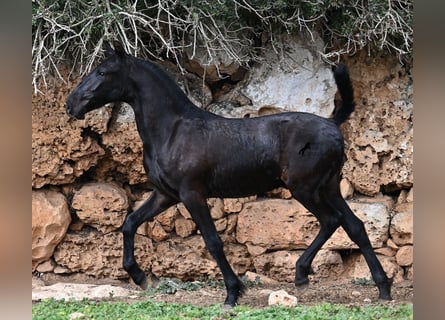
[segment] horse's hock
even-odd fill
[[[149,184],[142,166],[142,145],[138,136],[131,109],[122,106],[117,112],[108,107],[97,110],[83,121],[69,121],[64,108],[65,98],[73,87],[56,82],[42,94],[33,95],[32,113],[33,127],[32,155],[33,217],[33,271],[67,274],[81,273],[100,278],[129,278],[122,267],[122,236],[119,229],[125,214],[149,195]],[[391,57],[367,57],[364,52],[346,60],[354,85],[357,110],[342,127],[346,142],[346,162],[342,172],[345,191],[349,188],[355,192],[347,202],[356,214],[363,219],[373,247],[388,276],[393,276],[396,282],[413,278],[413,252],[412,95],[412,80],[410,74]],[[238,274],[254,271],[280,281],[294,281],[295,262],[320,229],[316,219],[294,200],[288,200],[288,190],[275,190],[264,197],[254,197],[238,199],[209,199],[213,219],[219,233],[225,244],[225,251],[232,266]],[[197,279],[201,276],[220,276],[220,271],[205,247],[204,243],[186,209],[178,204],[138,229],[135,252],[138,261],[144,270],[150,270],[158,277],[175,277],[185,280]],[[315,277],[337,277],[341,274],[351,278],[370,278],[369,270],[363,258],[343,230],[339,229],[320,251],[313,263]],[[252,115],[270,102],[248,95],[261,81],[254,76],[259,75],[267,80],[267,89],[274,93],[272,72],[255,67],[245,77],[245,81],[230,86],[230,92],[214,92],[214,102],[224,95],[234,107],[229,116],[241,116],[247,112]],[[329,85],[318,86],[319,77],[314,77],[313,90],[317,90],[317,100],[325,95],[324,109],[328,106],[332,93]],[[202,81],[197,81],[194,101],[200,101]],[[295,88],[291,95],[302,95],[303,101],[308,101],[307,93]],[[299,106],[287,106],[282,102],[273,110],[292,109]],[[280,68],[279,63],[271,58],[270,64]],[[212,109],[209,98],[203,107]],[[298,77],[298,71],[294,72],[291,77]],[[211,91],[206,87],[205,96]]]

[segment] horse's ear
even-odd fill
[[[114,51],[110,44],[107,41],[105,44],[105,57],[107,58],[114,54]]]
[[[114,52],[121,58],[125,56],[126,54],[125,50],[120,42],[116,41],[113,42],[114,48]]]

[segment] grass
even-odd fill
[[[126,302],[110,300],[98,301],[85,300],[79,301],[69,300],[71,301],[48,299],[32,305],[32,319],[39,320],[63,320],[67,319],[100,320],[124,320],[157,319],[161,320],[188,319],[278,319],[282,320],[291,319],[319,320],[330,319],[413,319],[413,305],[408,305],[391,306],[375,304],[365,305],[361,307],[338,305],[326,303],[310,306],[299,305],[293,308],[279,307],[270,307],[259,309],[246,306],[238,306],[229,311],[223,309],[221,304],[215,304],[207,307],[197,306],[190,304],[182,304],[150,301],[150,296],[158,294],[173,294],[178,291],[194,291],[206,287],[224,287],[223,281],[212,278],[202,278],[198,281],[185,282],[172,278],[161,278],[157,287],[147,291],[140,296],[147,301]],[[246,287],[262,286],[259,280],[251,281],[243,277],[241,279]],[[358,284],[370,285],[362,279],[357,279]]]
[[[48,299],[32,305],[32,319],[39,320],[62,320],[66,319],[105,320],[118,320],[157,319],[161,320],[186,319],[292,319],[396,319],[413,319],[413,305],[403,305],[392,307],[380,305],[371,305],[360,307],[352,307],[336,305],[327,303],[313,306],[298,306],[293,308],[279,307],[270,307],[262,309],[255,309],[244,306],[239,306],[229,311],[223,311],[222,305],[212,305],[208,307],[201,307],[188,304],[181,304],[147,301],[139,302],[87,301],[69,301]]]

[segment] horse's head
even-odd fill
[[[79,119],[83,119],[86,113],[102,106],[109,102],[118,101],[122,101],[124,93],[124,87],[121,81],[125,81],[127,69],[125,62],[128,56],[125,52],[121,45],[116,43],[114,51],[107,43],[105,54],[106,59],[87,75],[68,97],[66,103],[66,109],[68,114],[72,117]]]

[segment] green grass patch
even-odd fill
[[[306,306],[300,305],[294,308],[278,307],[270,307],[262,309],[255,309],[244,306],[238,306],[228,312],[224,312],[221,305],[212,305],[208,307],[201,307],[188,304],[180,304],[148,301],[140,302],[87,301],[69,301],[48,299],[32,305],[32,319],[39,320],[62,320],[69,319],[100,320],[119,320],[156,319],[160,320],[189,319],[301,319],[309,320],[314,319],[395,319],[399,320],[406,319],[413,319],[413,305],[402,305],[393,307],[381,305],[371,305],[360,307],[351,307],[324,303],[316,306]]]

